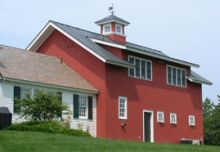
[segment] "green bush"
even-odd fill
[[[5,129],[8,130],[25,131],[32,131],[41,132],[54,133],[54,134],[58,133],[67,135],[76,136],[91,137],[89,133],[78,130],[70,129],[66,127],[62,123],[53,121],[49,122],[27,122],[18,124],[14,124],[7,128]]]
[[[64,103],[63,103],[58,95],[48,92],[39,92],[32,98],[26,98],[18,100],[16,100],[16,104],[15,104],[17,108],[19,113],[21,113],[21,116],[29,120],[39,122],[49,122],[62,116],[62,111],[64,110],[68,110],[68,106]]]

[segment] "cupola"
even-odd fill
[[[100,33],[107,36],[114,41],[118,42],[122,44],[125,44],[126,42],[125,30],[125,26],[129,25],[130,23],[114,15],[114,13],[112,10],[112,14],[109,16],[95,22],[96,24],[100,26]]]

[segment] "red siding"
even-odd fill
[[[125,139],[130,140],[143,141],[143,110],[154,110],[154,139],[156,143],[179,143],[180,138],[184,138],[201,139],[203,136],[203,122],[201,102],[202,100],[201,85],[188,82],[187,88],[182,88],[166,85],[166,64],[153,58],[145,57],[148,59],[152,60],[153,66],[153,81],[142,80],[128,77],[128,70],[126,69],[111,65],[105,64],[85,50],[55,30],[39,49],[38,52],[47,54],[63,58],[64,62],[80,74],[100,91],[97,101],[97,136],[116,139]],[[124,121],[127,125],[123,130],[120,123],[123,122],[118,119],[118,96],[126,96],[128,100],[128,119]],[[106,49],[121,58],[127,58],[127,54],[122,50],[106,46],[105,47]],[[165,123],[162,125],[157,123],[156,116],[156,111],[163,111],[165,115]],[[174,112],[177,113],[177,125],[170,125],[169,116],[170,112]],[[194,114],[196,118],[196,126],[192,128],[188,124],[188,115]],[[185,67],[189,71],[189,68]]]

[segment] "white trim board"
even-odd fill
[[[122,49],[126,49],[126,46],[124,45],[116,44],[104,41],[96,39],[91,39],[93,42],[105,45],[114,47]]]

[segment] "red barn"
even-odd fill
[[[47,24],[30,44],[27,48],[27,50],[60,58],[72,69],[85,79],[98,90],[96,105],[96,121],[95,126],[97,131],[94,136],[103,138],[120,139],[139,141],[146,141],[158,143],[180,143],[181,140],[188,139],[203,141],[203,125],[202,102],[202,83],[211,85],[211,82],[192,71],[190,67],[199,67],[199,65],[185,61],[173,58],[160,51],[126,41],[125,28],[130,23],[114,15],[111,15],[94,23],[100,26],[100,34],[53,21],[49,21]],[[73,119],[81,119],[88,120],[88,106],[84,105],[85,111],[77,114],[74,113]],[[75,104],[73,99],[73,107],[80,106]]]

